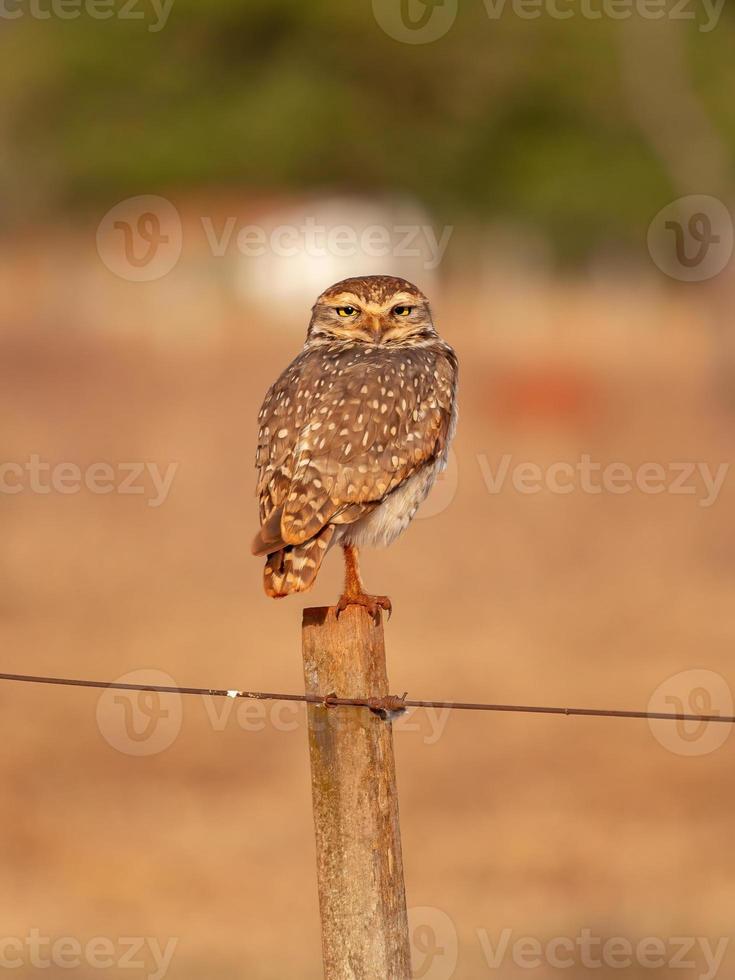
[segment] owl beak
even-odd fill
[[[369,323],[370,332],[376,344],[379,343],[382,333],[382,328],[380,318],[376,316],[372,316]]]

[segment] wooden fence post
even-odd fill
[[[307,707],[324,969],[325,980],[409,980],[411,971],[391,721],[366,707],[330,706],[310,703]],[[361,698],[382,697],[389,694],[382,622],[376,624],[363,607],[349,606],[337,619],[334,607],[303,610],[303,651],[306,694]]]

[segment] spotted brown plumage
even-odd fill
[[[345,280],[328,289],[316,300],[304,349],[269,389],[261,409],[256,465],[261,528],[252,546],[256,555],[267,556],[264,580],[266,594],[277,597],[309,589],[329,548],[338,542],[345,548],[348,574],[343,604],[353,600],[374,609],[376,603],[365,596],[357,567],[355,547],[364,544],[388,544],[407,526],[445,463],[456,417],[457,360],[453,350],[436,333],[426,298],[417,288],[404,280],[381,276]]]

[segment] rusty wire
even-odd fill
[[[0,673],[0,680],[88,688],[249,699],[303,702],[331,707],[366,707],[382,715],[391,716],[401,713],[408,708],[421,708],[543,714],[573,716],[645,719],[681,721],[735,723],[735,715],[703,714],[567,707],[500,704],[408,699],[406,694],[400,697],[393,695],[376,698],[342,698],[333,693],[322,695],[277,693],[224,689],[113,682],[4,673]]]

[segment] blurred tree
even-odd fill
[[[335,189],[414,194],[449,222],[510,218],[546,233],[561,255],[576,259],[595,247],[641,245],[648,221],[674,193],[671,169],[630,105],[630,72],[623,74],[618,37],[629,23],[581,17],[522,19],[509,8],[497,19],[490,19],[483,3],[463,4],[450,32],[426,46],[402,44],[389,37],[376,23],[369,4],[351,5],[332,0],[307,5],[300,0],[175,0],[168,23],[159,32],[150,32],[151,20],[31,19],[5,20],[0,40],[5,102],[0,118],[0,172],[6,192],[5,215],[25,215],[106,202],[112,197],[205,185],[230,184],[254,189]],[[735,139],[731,55],[735,21],[726,9],[715,31],[701,32],[696,21],[684,22],[684,40],[696,68],[691,81],[729,153]]]

